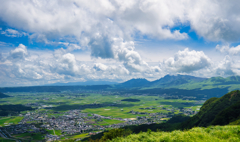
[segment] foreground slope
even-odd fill
[[[240,98],[240,91],[238,90],[237,90],[229,93],[228,93],[220,98],[212,98],[206,101],[201,108],[198,114],[197,114],[187,121],[181,124],[181,128],[183,129],[190,128],[197,126],[205,127],[210,125],[213,124],[222,125],[229,124],[229,122],[236,120],[239,116],[239,114],[233,115],[231,113],[227,113],[228,111],[228,109],[233,111],[237,111],[231,109],[236,109],[238,110]],[[225,121],[227,122],[219,120],[222,118],[224,118],[227,120]],[[229,116],[234,118],[228,118]],[[225,110],[226,108],[227,110],[227,111]]]
[[[112,142],[151,142],[155,141],[166,142],[173,142],[177,141],[186,142],[203,142],[201,141],[208,142],[227,142],[231,141],[232,142],[236,142],[240,141],[240,126],[234,126],[228,125],[230,126],[212,126],[207,128],[203,128],[199,127],[193,128],[187,131],[181,131],[177,130],[170,132],[146,132],[137,134],[133,134],[126,137],[122,137],[113,139]]]

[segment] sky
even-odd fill
[[[202,77],[212,77],[219,76],[226,77],[240,74],[240,4],[238,0],[198,0],[197,1],[187,0],[86,0],[0,0],[0,87],[13,86],[28,86],[49,84],[59,82],[65,83],[70,82],[101,81],[122,82],[134,78],[145,78],[151,81],[158,79],[168,74],[173,75],[181,74]]]

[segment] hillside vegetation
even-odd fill
[[[112,140],[110,141],[115,142],[165,142],[177,142],[175,141],[187,142],[230,142],[228,141],[235,142],[239,142],[240,140],[240,126],[210,126],[212,127],[204,128],[198,127],[185,131],[181,131],[177,130],[170,132],[152,132],[150,131],[142,133],[136,134],[132,134],[126,137],[119,137]]]
[[[240,108],[239,101],[240,103],[240,91],[238,90],[234,91],[233,91],[225,95],[220,98],[212,98],[206,101],[201,108],[198,114],[197,114],[190,119],[183,123],[182,123],[180,127],[183,129],[195,127],[197,126],[204,127],[211,125],[225,125],[238,119],[240,114],[239,112]]]

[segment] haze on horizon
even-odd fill
[[[235,0],[231,1],[223,0],[201,0],[197,1],[185,0],[163,0],[159,1],[155,0],[133,0],[129,1],[123,0],[69,0],[65,1],[53,0],[49,1],[45,0],[0,0],[0,87],[13,86],[22,86],[41,85],[59,82],[63,82],[104,81],[120,82],[135,78],[145,78],[149,80],[156,80],[168,74],[174,75],[179,74],[206,77],[220,76],[225,77],[235,75],[240,75],[240,5],[239,1]]]

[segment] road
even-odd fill
[[[0,136],[6,139],[15,140],[16,142],[22,142],[21,140],[10,137],[9,136],[12,136],[8,133],[6,131],[4,131],[2,129],[0,129]],[[9,136],[8,136],[9,135]]]

